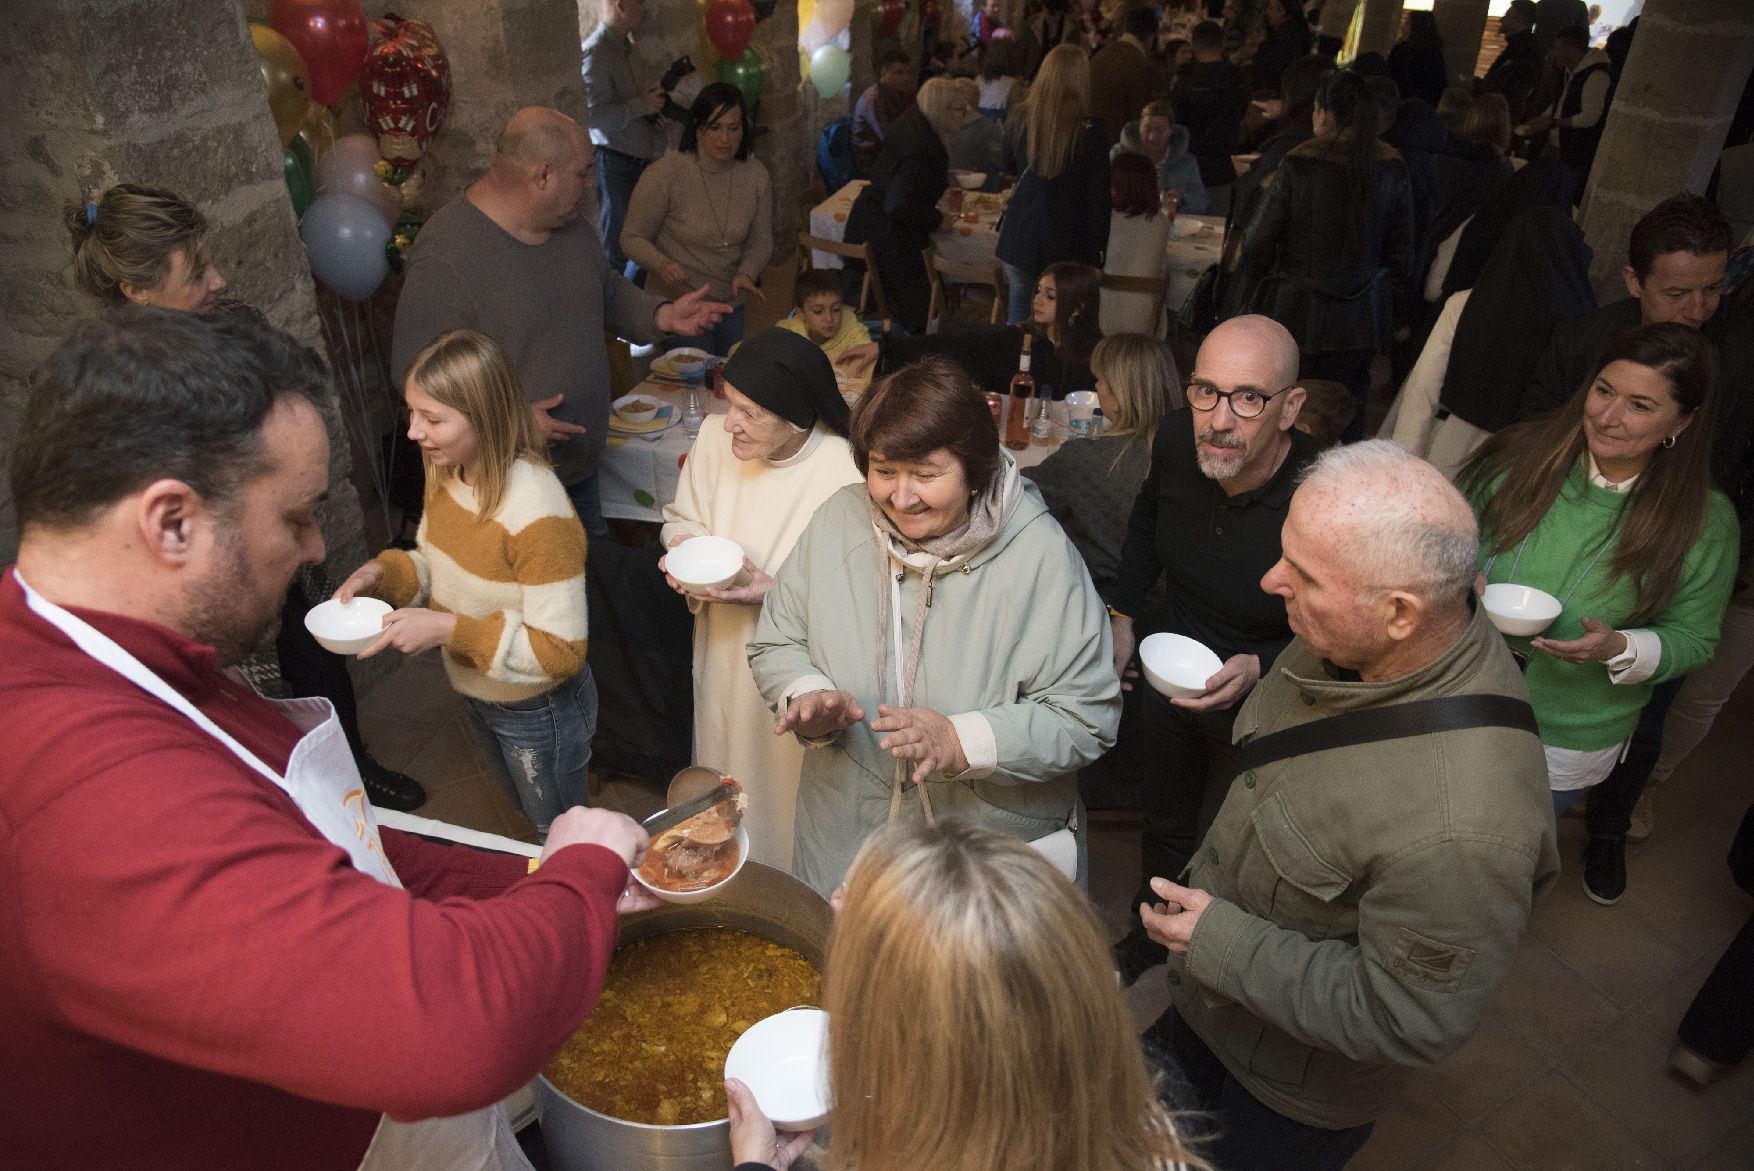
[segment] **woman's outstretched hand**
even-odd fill
[[[965,771],[969,766],[955,727],[947,717],[930,708],[923,707],[893,708],[887,705],[878,705],[879,718],[870,723],[874,731],[885,734],[877,744],[894,758],[913,761],[916,765],[911,777],[915,784],[923,783],[935,771],[953,774]]]
[[[806,739],[818,739],[832,735],[863,719],[866,713],[850,693],[839,690],[823,690],[807,693],[794,699],[775,728],[776,735],[793,732]]]

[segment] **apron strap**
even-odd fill
[[[286,780],[215,723],[184,696],[166,683],[125,649],[72,613],[40,596],[14,569],[14,577],[23,590],[28,607],[67,636],[79,649],[185,716],[227,747],[243,761],[284,790]]]

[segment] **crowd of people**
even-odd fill
[[[634,66],[645,0],[609,0],[584,53],[591,126],[541,106],[511,115],[485,172],[432,215],[408,257],[388,359],[426,479],[413,541],[319,580],[331,462],[319,356],[224,294],[203,213],[170,190],[120,183],[66,209],[74,281],[94,306],[49,359],[24,404],[10,469],[21,547],[0,583],[0,692],[16,715],[0,778],[10,937],[0,963],[0,1034],[33,1058],[30,1080],[12,1079],[0,1143],[26,1166],[526,1169],[503,1106],[595,1006],[623,916],[656,905],[628,876],[651,845],[637,822],[589,803],[599,684],[591,669],[586,565],[613,546],[597,481],[611,409],[607,336],[721,354],[725,410],[695,437],[643,574],[683,596],[692,618],[693,758],[743,782],[751,858],[798,876],[836,908],[824,984],[833,1110],[821,1166],[1253,1170],[1344,1167],[1420,1069],[1441,1062],[1474,1034],[1562,860],[1555,819],[1588,801],[1577,882],[1603,906],[1625,894],[1627,844],[1651,832],[1651,791],[1699,742],[1754,660],[1747,526],[1754,517],[1754,285],[1718,206],[1686,191],[1649,208],[1627,240],[1626,297],[1598,307],[1575,214],[1627,47],[1591,48],[1576,4],[1514,0],[1501,23],[1504,51],[1480,80],[1451,75],[1434,21],[1415,12],[1394,51],[1334,66],[1352,4],[983,2],[964,40],[884,48],[850,122],[853,163],[869,180],[847,215],[847,240],[868,244],[894,320],[862,321],[841,272],[800,271],[789,317],[754,328],[775,249],[772,177],[752,151],[756,115],[736,86],[708,83],[680,113]],[[366,656],[437,650],[491,770],[542,840],[536,860],[447,846],[379,825],[372,808],[417,808],[425,794],[365,752],[343,661],[299,640],[321,594],[392,606]],[[927,329],[930,244],[954,167],[980,156],[1010,195],[998,238],[1006,323]],[[1703,1085],[1754,1048],[1752,916],[1684,1019],[1672,1064]],[[1019,355],[1045,401],[1090,391],[1098,423],[1027,468],[1003,441],[993,400]],[[1108,295],[1103,276],[1158,277],[1175,208],[1228,215],[1224,254],[1185,308]],[[1140,812],[1137,922],[1111,942],[1086,896],[1092,808]],[[786,1171],[813,1139],[779,1132],[739,1081],[726,1085],[738,1171]],[[1157,633],[1198,641],[1220,664],[1191,694],[1172,696],[1141,680],[1140,646]],[[711,534],[744,550],[735,580],[700,593],[669,571],[679,546]],[[1544,591],[1558,615],[1535,636],[1500,634],[1483,591],[1503,584]],[[1163,966],[1171,1005],[1139,1036],[1123,989]],[[238,677],[278,629],[278,671],[295,698],[268,700]],[[875,367],[862,391],[836,375]]]

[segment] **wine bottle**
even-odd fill
[[[1024,331],[1019,366],[1009,383],[1010,402],[1005,432],[1005,445],[1015,451],[1028,448],[1030,437],[1028,413],[1037,387],[1030,372],[1032,333]]]

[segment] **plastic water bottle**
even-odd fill
[[[694,375],[687,380],[688,394],[687,404],[683,416],[683,424],[685,432],[690,439],[697,438],[706,416],[701,401],[702,382],[700,375]]]

